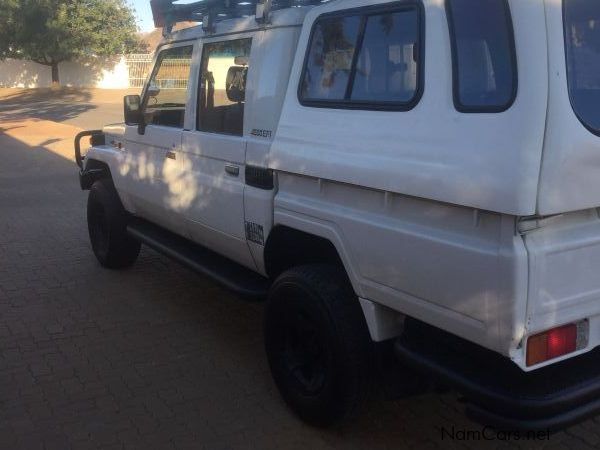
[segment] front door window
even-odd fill
[[[191,68],[193,46],[186,46],[167,49],[162,51],[159,56],[147,89],[144,115],[146,124],[152,124],[180,128],[184,128],[185,113],[187,98],[187,92]]]

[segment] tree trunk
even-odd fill
[[[60,86],[59,73],[59,67],[58,63],[54,62],[51,64],[52,78],[52,86],[54,87],[58,87]]]

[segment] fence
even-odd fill
[[[155,81],[159,88],[182,89],[187,89],[191,60],[188,56],[179,58],[171,58],[162,60],[159,71],[157,74]],[[125,62],[128,68],[129,80],[129,87],[134,88],[142,88],[152,69],[153,58],[153,54],[132,54],[125,57]]]
[[[125,62],[128,68],[129,80],[129,87],[134,88],[142,88],[152,68],[153,54],[130,54],[125,57]]]

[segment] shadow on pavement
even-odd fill
[[[206,280],[145,248],[134,268],[121,272],[104,270],[96,263],[88,243],[85,216],[86,194],[79,190],[75,163],[46,149],[43,136],[41,146],[31,146],[0,131],[0,346],[0,448],[157,448],[393,448],[501,448],[505,442],[441,442],[439,428],[481,429],[463,417],[455,397],[433,395],[393,402],[373,401],[359,419],[335,430],[318,430],[302,424],[285,408],[270,378],[262,342],[262,305],[245,303]],[[527,442],[523,448],[542,448],[545,443]],[[573,440],[572,448],[585,448],[583,440]],[[560,434],[560,443],[567,443],[570,436]]]
[[[60,122],[75,118],[86,112],[98,108],[92,102],[92,96],[90,92],[85,90],[65,89],[54,90],[50,89],[33,89],[29,90],[22,90],[0,97],[0,121],[10,119],[10,120],[30,118],[36,118],[50,120]]]
[[[86,129],[97,129],[107,124],[123,122],[123,96],[129,94],[140,94],[140,89],[109,90],[105,89],[62,88],[60,89],[0,89],[0,121],[36,118],[62,123],[66,123]]]

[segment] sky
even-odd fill
[[[150,4],[150,0],[129,0],[129,3],[134,7],[138,21],[138,25],[141,32],[146,32],[154,30],[154,26],[151,8]],[[176,3],[184,4],[191,3],[196,0],[177,0]]]
[[[138,25],[141,31],[145,32],[150,31],[154,29],[152,14],[150,4],[150,0],[130,0],[130,2],[135,9],[138,21]]]

